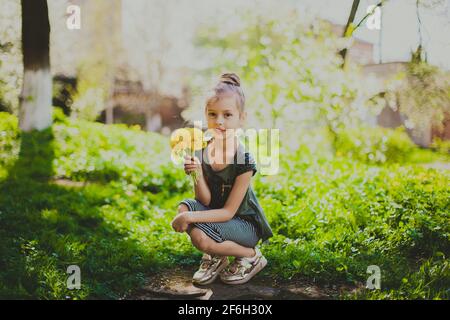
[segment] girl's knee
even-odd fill
[[[190,236],[192,241],[196,243],[204,242],[207,236],[203,231],[198,228],[194,227],[188,229],[190,229]]]
[[[191,240],[194,246],[198,249],[204,252],[209,250],[211,247],[211,240],[203,231],[198,228],[191,228],[189,234],[191,238]]]
[[[187,205],[183,203],[179,205],[178,209],[178,213],[180,213],[184,212],[189,211],[189,209]]]
[[[211,245],[209,241],[201,241],[203,242],[199,242],[196,247],[197,247],[197,249],[203,252],[208,253],[210,252],[211,246]]]

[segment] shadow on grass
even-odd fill
[[[103,218],[100,209],[105,202],[105,195],[109,191],[100,187],[96,189],[72,188],[57,185],[51,182],[53,171],[52,164],[54,157],[54,136],[51,128],[47,130],[21,134],[21,146],[18,160],[10,170],[8,178],[0,183],[0,298],[7,299],[84,299],[88,298],[117,299],[143,282],[145,274],[153,263],[138,243],[127,238],[127,231],[112,225]],[[81,290],[68,290],[67,285],[67,268],[71,265],[79,265],[81,272]]]

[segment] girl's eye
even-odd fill
[[[227,118],[232,116],[232,114],[230,113],[228,113],[224,115],[227,117]]]
[[[209,117],[215,117],[215,113],[209,113],[209,115],[208,113]]]

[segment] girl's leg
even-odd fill
[[[201,229],[193,227],[195,228],[189,228],[187,232],[191,238],[192,242],[196,248],[205,253],[212,255],[224,256],[247,257],[254,257],[256,253],[254,249],[246,247],[232,241],[226,241],[219,243],[215,241],[205,234]],[[190,210],[185,204],[181,204],[178,209],[178,214]]]
[[[178,209],[178,213],[183,213],[181,212],[189,211],[189,209],[186,204],[183,203],[179,205]]]
[[[189,230],[189,234],[193,243],[195,247],[201,251],[211,255],[225,256],[244,257],[255,257],[256,251],[252,248],[245,247],[239,244],[229,240],[219,243],[215,241],[205,234],[201,229],[193,227]]]

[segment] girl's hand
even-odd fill
[[[189,219],[187,212],[182,212],[175,217],[171,223],[171,224],[173,228],[176,232],[185,232],[187,229],[190,222]]]
[[[184,166],[184,170],[186,174],[190,174],[192,172],[196,171],[200,174],[202,173],[202,169],[200,161],[197,157],[192,157],[187,155],[184,157],[185,161]]]

